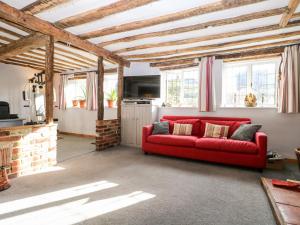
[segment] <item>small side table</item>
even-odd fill
[[[7,169],[11,167],[10,166],[12,158],[12,143],[1,143],[0,146],[0,171],[1,169],[0,178],[0,191],[2,191],[8,189],[10,186],[7,174]]]

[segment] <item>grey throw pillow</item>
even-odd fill
[[[167,121],[164,121],[160,122],[154,122],[153,125],[153,129],[152,134],[169,134],[169,122]]]
[[[245,141],[252,141],[254,138],[255,133],[262,127],[261,125],[251,124],[242,124],[233,134],[230,139]]]

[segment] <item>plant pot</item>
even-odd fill
[[[77,100],[72,100],[72,103],[73,107],[78,107],[78,105],[79,101]]]
[[[109,108],[113,108],[114,102],[113,100],[107,100],[108,106]]]
[[[80,108],[85,108],[86,106],[86,100],[79,100]]]
[[[296,148],[295,151],[296,157],[297,155],[299,169],[300,171],[300,148]]]

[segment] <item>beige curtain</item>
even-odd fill
[[[215,86],[215,80],[213,74],[213,67],[215,59],[215,57],[203,57],[205,58],[201,58],[201,60],[199,63],[199,96],[198,100],[199,102],[198,106],[200,112],[209,112],[216,111]]]
[[[300,113],[300,49],[299,45],[290,46],[286,47],[282,55],[281,74],[279,81],[278,111],[281,113]]]
[[[98,76],[96,72],[88,72],[87,75],[87,81],[86,85],[87,91],[86,90],[87,96],[87,109],[91,111],[96,111],[98,108],[98,100],[97,102],[98,95],[97,97],[98,89]]]
[[[66,110],[67,103],[66,100],[66,90],[68,83],[68,76],[64,75],[62,75],[60,76],[59,93],[59,109],[64,110]]]

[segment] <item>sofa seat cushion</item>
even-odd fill
[[[148,142],[156,144],[169,145],[177,146],[194,147],[197,139],[199,139],[195,136],[189,136],[171,135],[149,135],[147,139]]]
[[[256,144],[252,142],[242,141],[227,139],[207,138],[199,138],[196,142],[196,147],[202,149],[214,150],[228,152],[241,153],[252,154],[256,154],[258,150],[258,149]]]

